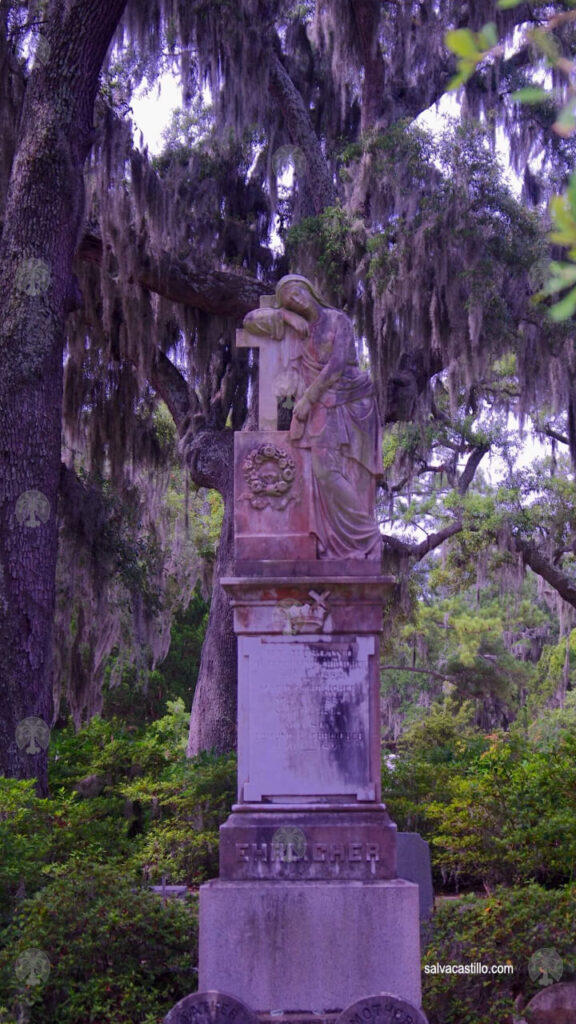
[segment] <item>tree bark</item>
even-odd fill
[[[83,215],[83,166],[91,145],[93,108],[101,65],[127,0],[51,0],[46,17],[47,57],[34,65],[28,81],[6,203],[0,253],[0,701],[0,772],[10,777],[37,779],[38,792],[47,794],[47,752],[30,753],[38,744],[17,745],[16,730],[19,722],[28,717],[40,717],[49,728],[52,724],[52,682],[51,653],[57,547],[57,502],[61,455],[62,369],[66,317],[73,305],[72,262]]]
[[[188,756],[192,757],[206,749],[221,753],[236,749],[237,727],[237,645],[230,602],[221,585],[221,577],[232,574],[234,551],[233,516],[234,508],[233,471],[233,430],[217,431],[202,430],[189,441],[183,438],[183,446],[192,479],[197,485],[217,489],[223,498],[224,516],[215,564],[209,617],[191,713],[188,749]]]
[[[385,76],[385,66],[378,35],[378,29],[380,18],[380,7],[371,0],[353,0],[352,7],[360,44],[364,73],[362,87],[361,118],[361,134],[375,127],[382,113]]]
[[[567,603],[576,609],[576,586],[573,580],[539,553],[536,546],[519,538],[513,538],[513,547],[522,557],[524,564],[529,566],[534,572],[548,582]]]
[[[293,143],[301,149],[306,160],[308,172],[307,182],[310,188],[316,215],[320,214],[327,208],[335,205],[338,197],[336,188],[327,162],[322,151],[320,143],[301,95],[278,56],[273,54],[270,71],[270,81],[271,91],[282,112]]]

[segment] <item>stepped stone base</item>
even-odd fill
[[[337,810],[327,810],[314,812],[261,810],[251,813],[233,813],[220,828],[220,880],[260,879],[265,880],[343,880],[370,881],[396,878],[396,826],[392,824],[384,807],[380,805],[374,809],[347,814]]]
[[[419,947],[419,902],[417,885],[401,879],[370,881],[259,881],[210,881],[200,888],[200,936],[199,990],[217,989],[231,994],[260,1014],[295,1014],[328,1016],[373,993],[389,991],[419,1007],[421,1001]]]

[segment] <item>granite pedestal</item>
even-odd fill
[[[199,990],[215,988],[232,993],[260,1014],[272,1011],[331,1013],[370,993],[389,990],[418,1006],[421,998],[420,987],[418,886],[404,880],[390,879],[371,882],[343,881],[212,881],[200,888],[200,934],[204,937],[200,947]]]

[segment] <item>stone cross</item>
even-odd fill
[[[258,417],[260,430],[278,430],[278,399],[285,399],[290,408],[297,383],[297,376],[293,361],[297,352],[299,338],[289,325],[285,325],[283,337],[279,338],[268,335],[256,335],[244,329],[236,330],[236,345],[240,348],[257,348],[259,352],[259,388]],[[263,295],[260,299],[260,308],[273,308],[275,297]]]

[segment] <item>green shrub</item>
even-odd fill
[[[576,868],[576,735],[566,727],[547,734],[544,747],[540,735],[531,740],[519,728],[485,737],[467,726],[468,704],[459,709],[451,699],[431,707],[426,718],[409,727],[393,765],[383,765],[383,796],[399,829],[418,831],[430,842],[436,884],[489,891],[498,885],[522,885],[534,881],[551,887],[574,881]]]
[[[236,759],[234,755],[220,756],[205,752],[193,760],[182,759],[179,763],[171,765],[158,779],[142,778],[124,788],[125,796],[137,801],[145,808],[147,817],[154,815],[131,862],[142,871],[151,882],[158,882],[164,877],[167,882],[196,885],[218,874],[219,826],[226,820],[236,795]]]
[[[435,862],[449,875],[468,886],[482,886],[487,890],[498,884],[516,885],[534,881],[550,886],[574,881],[576,861],[576,738],[562,735],[551,758],[550,751],[536,750],[518,736],[498,737],[471,768],[467,776],[453,781],[449,802],[429,804],[427,813],[434,826],[432,838]]]
[[[0,860],[0,929],[9,922],[13,908],[18,899],[33,892],[43,884],[42,869],[48,858],[52,839],[54,817],[57,807],[57,802],[41,799],[35,795],[35,780],[17,780],[0,777],[0,849],[2,853]]]
[[[511,1021],[515,998],[521,994],[527,1002],[540,989],[537,981],[532,980],[529,973],[529,959],[542,948],[554,948],[563,961],[562,981],[573,980],[576,973],[576,885],[549,891],[534,884],[522,888],[500,889],[489,898],[469,896],[453,902],[444,902],[432,920],[431,938],[423,956],[423,1005],[431,1024],[493,1024]],[[468,964],[481,963],[488,966],[512,964],[513,974],[456,974],[428,973],[426,969],[434,965]]]
[[[118,873],[117,867],[70,861],[52,881],[32,897],[21,902],[13,923],[2,935],[3,948],[0,952],[0,986],[6,1005],[16,1012],[19,1004],[28,1005],[30,1024],[127,1024],[156,1024],[174,1003],[196,987],[197,939],[196,908],[194,902],[170,901],[164,904],[161,898],[148,890],[136,888],[132,878]],[[18,956],[28,949],[39,949],[47,953],[51,966],[46,982],[26,987],[13,970]]]

